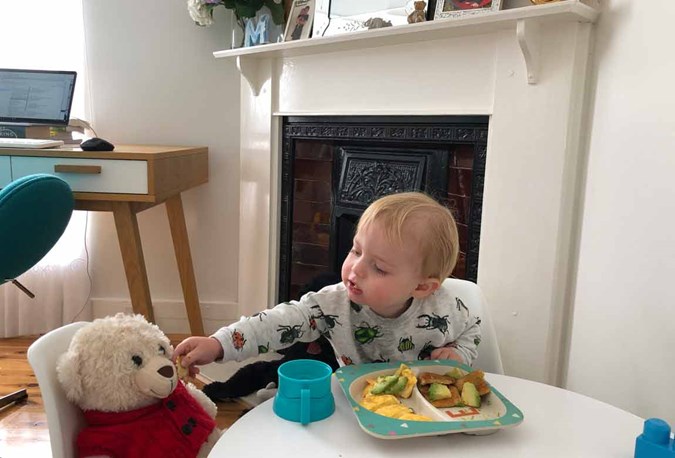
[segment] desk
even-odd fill
[[[336,403],[336,412],[327,419],[304,426],[278,418],[272,411],[273,399],[267,401],[247,413],[222,435],[209,456],[211,458],[268,456],[276,458],[329,457],[356,458],[388,457],[427,458],[455,456],[459,457],[486,458],[491,457],[574,458],[633,457],[635,437],[642,433],[643,419],[602,402],[568,391],[531,381],[495,374],[486,374],[486,379],[523,411],[525,418],[521,425],[482,436],[460,434],[392,440],[379,439],[366,434],[359,426],[356,418],[337,381],[333,378],[333,391]]]
[[[204,147],[119,145],[111,152],[82,151],[79,147],[63,147],[55,149],[20,149],[10,148],[0,149],[0,188],[12,180],[34,173],[50,173],[67,181],[74,193],[76,210],[109,211],[113,213],[124,266],[134,312],[142,314],[150,321],[155,321],[136,214],[161,203],[165,203],[191,332],[195,335],[203,335],[204,331],[183,210],[181,192],[208,181],[208,149]]]

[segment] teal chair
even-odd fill
[[[12,282],[28,295],[33,298],[35,296],[15,279],[28,270],[42,259],[58,241],[68,225],[74,206],[72,191],[66,182],[55,176],[44,174],[34,174],[17,179],[0,190],[0,284]],[[25,389],[0,397],[0,409],[27,396]]]

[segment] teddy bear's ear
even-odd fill
[[[83,397],[83,389],[79,372],[80,363],[78,355],[72,351],[68,351],[68,352],[60,356],[57,362],[56,371],[57,369],[57,376],[63,388],[67,398],[72,402],[76,403]]]

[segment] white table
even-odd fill
[[[446,458],[450,456],[477,458],[489,457],[578,458],[633,458],[635,439],[642,431],[643,419],[605,403],[568,391],[539,383],[502,375],[486,374],[486,379],[524,412],[525,420],[518,426],[501,430],[491,435],[475,436],[460,434],[392,440],[377,439],[362,431],[346,397],[333,376],[333,388],[337,409],[330,418],[304,426],[281,419],[272,412],[272,398],[247,413],[225,432],[208,457],[260,457],[267,456],[277,458],[327,457],[344,458],[364,457]]]

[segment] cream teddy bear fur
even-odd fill
[[[68,399],[83,410],[93,410],[105,412],[123,412],[141,408],[158,402],[173,392],[178,382],[177,372],[171,358],[174,351],[169,340],[159,327],[146,321],[142,315],[127,315],[120,313],[114,316],[95,320],[78,331],[71,342],[68,352],[62,355],[57,362],[57,374]],[[212,419],[216,417],[217,407],[208,397],[191,383],[187,383],[186,388]],[[200,450],[199,457],[206,456],[222,432],[216,427]]]

